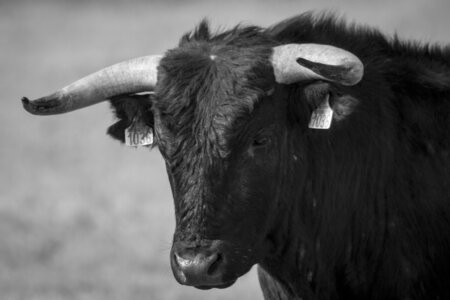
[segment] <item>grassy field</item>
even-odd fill
[[[180,35],[191,29],[204,17],[209,17],[213,26],[227,28],[237,23],[267,25],[310,9],[328,9],[355,21],[376,26],[390,34],[397,31],[400,36],[426,41],[440,41],[443,45],[450,41],[449,24],[450,2],[446,0],[436,1],[355,1],[268,1],[174,1],[0,1],[0,141],[0,299],[50,300],[55,299],[99,300],[106,299],[262,299],[254,269],[227,290],[201,291],[176,284],[170,271],[169,254],[174,224],[172,200],[162,160],[157,151],[127,149],[107,137],[105,131],[113,119],[106,103],[70,114],[43,118],[32,116],[23,111],[19,100],[21,96],[38,97],[46,94],[78,78],[107,65],[135,56],[162,52],[176,45]]]

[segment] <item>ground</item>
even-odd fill
[[[113,299],[262,299],[254,269],[229,289],[204,291],[181,286],[174,280],[170,270],[169,255],[174,219],[171,195],[162,159],[157,150],[129,149],[106,136],[104,131],[114,120],[106,103],[65,115],[46,117],[32,116],[23,111],[19,100],[22,96],[37,97],[42,96],[104,66],[132,57],[163,52],[177,44],[178,38],[205,17],[210,19],[213,27],[227,28],[240,22],[265,26],[310,9],[328,9],[357,22],[376,26],[390,34],[396,31],[402,36],[423,41],[437,41],[444,45],[449,43],[450,1],[409,0],[391,1],[273,1],[269,0],[237,1],[93,1],[10,1],[0,0],[0,144],[0,299],[50,300],[55,299],[94,300]]]

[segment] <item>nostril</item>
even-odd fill
[[[175,277],[178,282],[184,285],[197,286],[214,286],[224,284],[223,278],[227,267],[228,259],[224,252],[220,251],[217,243],[212,243],[211,245],[195,246],[181,242],[176,242],[173,246],[170,257],[172,270]]]
[[[195,264],[195,260],[192,259],[192,257],[186,257],[181,256],[177,253],[174,253],[173,256],[173,258],[177,265],[183,269],[189,267],[189,265],[194,264]]]
[[[172,256],[172,261],[177,263],[178,266],[178,260],[179,256],[175,253],[173,253]]]
[[[222,255],[219,253],[212,255],[212,257],[210,257],[210,265],[207,271],[207,275],[213,275],[219,268],[223,260]]]

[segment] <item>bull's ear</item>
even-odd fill
[[[312,112],[309,127],[312,128],[318,128],[325,129],[329,128],[328,126],[320,127],[321,126],[316,126],[312,123],[317,122],[324,121],[329,113],[330,113],[328,122],[339,122],[345,119],[353,112],[359,101],[351,95],[343,93],[333,88],[332,85],[327,82],[317,81],[305,87],[303,92],[307,102]],[[328,113],[327,107],[329,107]]]
[[[148,95],[139,95],[117,96],[111,99],[110,102],[114,113],[118,120],[118,121],[107,129],[107,134],[125,144],[125,131],[134,123],[139,123],[145,125],[153,130],[154,126],[154,119],[152,111],[152,101],[153,95],[146,94]]]

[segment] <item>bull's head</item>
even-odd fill
[[[298,152],[300,137],[307,127],[307,121],[294,113],[298,110],[311,111],[307,90],[311,83],[322,81],[327,86],[355,85],[362,78],[363,66],[356,56],[342,49],[327,45],[311,44],[295,44],[279,45],[258,28],[244,28],[211,37],[204,23],[196,32],[183,38],[178,48],[169,51],[163,56],[158,55],[139,58],[117,64],[90,75],[48,96],[31,101],[23,97],[23,105],[28,112],[41,115],[64,113],[110,99],[120,120],[108,132],[115,137],[124,140],[123,131],[136,117],[143,118],[145,123],[155,129],[155,141],[165,161],[175,203],[176,227],[171,254],[171,263],[174,275],[180,283],[200,288],[223,287],[229,286],[254,265],[260,262],[273,250],[276,243],[274,235],[281,223],[277,217],[289,208],[287,190],[301,180],[302,153]],[[152,92],[155,96],[128,96],[140,92]]]

